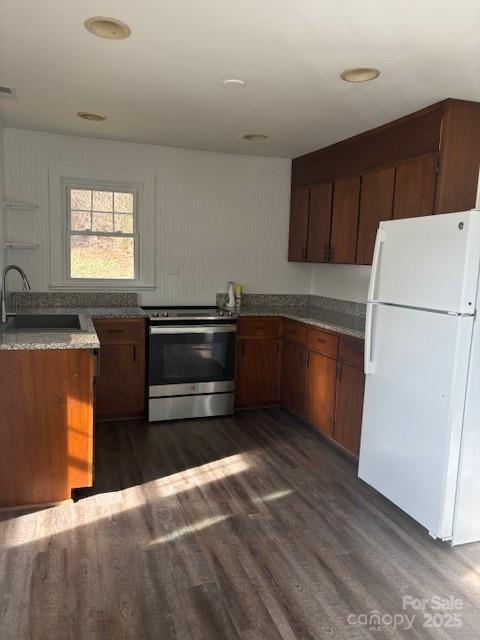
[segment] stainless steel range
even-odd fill
[[[237,317],[234,313],[211,307],[142,307],[149,312],[148,325],[148,363],[147,367],[148,421],[154,421],[233,414],[235,379],[235,344]]]

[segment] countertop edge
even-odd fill
[[[77,313],[83,320],[87,327],[87,332],[36,332],[0,333],[0,351],[59,350],[74,349],[100,349],[100,342],[94,327],[93,319],[145,319],[149,315],[139,307],[125,308],[66,308],[55,308],[54,313]],[[364,331],[319,318],[313,318],[307,314],[303,315],[300,309],[298,312],[275,307],[262,309],[244,307],[240,313],[240,317],[252,316],[263,317],[271,316],[284,318],[343,335],[364,339],[365,335]],[[21,313],[51,313],[53,308],[33,308],[31,309],[22,309]],[[2,336],[10,336],[11,342],[2,342]],[[356,318],[352,315],[352,321]],[[31,340],[35,335],[35,340]]]

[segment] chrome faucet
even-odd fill
[[[31,289],[28,279],[26,274],[21,267],[12,264],[5,267],[2,273],[2,287],[0,295],[1,295],[1,323],[4,324],[7,322],[6,299],[6,277],[9,271],[16,270],[20,275],[22,279],[22,287],[25,292]]]

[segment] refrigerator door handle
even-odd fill
[[[364,344],[364,371],[366,375],[374,373],[374,363],[372,357],[373,353],[374,335],[374,308],[378,306],[376,303],[371,303],[367,303],[366,316],[365,341]]]
[[[373,302],[378,301],[377,294],[378,277],[382,254],[383,245],[385,238],[385,229],[380,225],[377,232],[375,243],[373,259],[368,294],[368,300]]]

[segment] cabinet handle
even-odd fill
[[[343,365],[340,363],[339,362],[337,369],[337,374],[338,382],[340,382],[342,381],[343,369]]]
[[[323,344],[326,344],[327,341],[324,339],[317,337],[316,340],[316,342]]]
[[[245,341],[241,341],[243,342],[240,344],[242,344],[241,351],[242,357],[245,353]]]
[[[311,352],[307,351],[307,355],[306,364],[307,368],[309,368],[310,358],[310,353]]]
[[[136,346],[134,343],[133,348],[133,361],[136,362]]]
[[[302,259],[306,259],[306,248],[307,247],[303,246],[301,252]]]
[[[124,333],[124,329],[107,329],[107,332],[110,333],[116,333],[116,334],[120,333]]]

